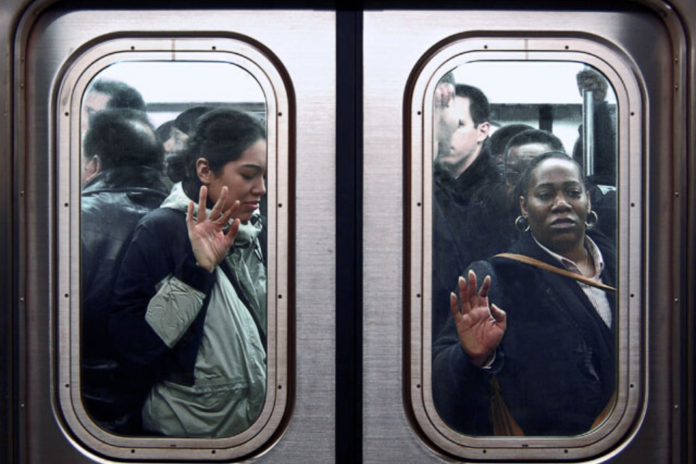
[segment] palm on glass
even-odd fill
[[[239,206],[239,200],[235,202],[227,211],[223,211],[228,191],[227,187],[222,187],[220,195],[208,217],[206,212],[207,190],[206,185],[200,188],[197,219],[193,221],[194,201],[189,202],[186,220],[189,237],[197,264],[212,273],[217,265],[224,259],[233,243],[240,224],[240,219],[235,219],[227,232],[223,230]]]
[[[461,346],[467,354],[471,362],[477,366],[481,366],[490,358],[501,341],[506,330],[506,313],[494,304],[489,304],[488,295],[491,284],[491,280],[489,276],[485,278],[477,294],[477,279],[474,271],[469,271],[468,280],[462,277],[459,278],[459,301],[453,292],[450,296],[450,305],[455,322]]]

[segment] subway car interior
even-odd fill
[[[691,0],[480,1],[166,1],[3,0],[0,11],[3,50],[0,59],[0,243],[0,464],[208,462],[293,463],[562,463],[679,464],[696,462],[696,3]]]

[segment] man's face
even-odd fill
[[[81,174],[81,185],[83,188],[101,171],[100,161],[97,155],[91,158],[82,156],[82,161],[81,165],[82,169]]]
[[[507,153],[507,159],[505,165],[505,178],[507,186],[508,198],[514,203],[518,202],[515,197],[517,184],[522,174],[531,161],[536,157],[546,152],[553,151],[549,145],[541,143],[530,143],[528,144],[510,147]]]
[[[172,127],[170,131],[170,136],[163,144],[165,152],[165,172],[167,172],[168,164],[182,152],[189,137],[189,136],[180,130],[174,127]]]
[[[94,113],[106,109],[111,98],[109,95],[97,92],[90,92],[85,97],[82,108],[82,134],[84,135],[87,131],[89,127],[89,120]]]
[[[189,136],[180,130],[174,127],[170,128],[170,137],[165,141],[163,145],[166,153],[178,153],[182,151]]]
[[[457,120],[457,127],[452,134],[449,152],[440,153],[438,160],[455,178],[460,176],[475,160],[480,152],[484,141],[487,138],[490,126],[488,122],[483,122],[476,127],[470,113],[470,99],[463,97],[455,97],[454,110]]]

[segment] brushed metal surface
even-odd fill
[[[401,402],[401,328],[402,306],[400,281],[401,227],[400,167],[402,162],[400,147],[401,135],[392,134],[386,145],[377,140],[366,155],[366,176],[383,187],[369,189],[376,203],[369,211],[371,218],[365,223],[366,241],[365,255],[372,267],[365,266],[365,281],[376,279],[375,285],[366,286],[365,302],[374,302],[365,306],[366,324],[365,340],[366,358],[365,408],[372,410],[365,417],[365,462],[439,462],[415,436],[408,424]],[[20,68],[22,57],[20,48],[14,49],[16,24],[29,0],[4,0],[0,5],[0,35],[4,52],[0,54],[0,150],[0,178],[3,221],[11,214],[9,223],[1,222],[0,243],[8,245],[7,254],[14,262],[1,261],[10,275],[1,277],[0,293],[23,330],[14,334],[14,341],[32,342],[24,347],[33,350],[30,365],[23,362],[28,352],[2,352],[3,359],[17,359],[25,368],[18,378],[0,380],[4,387],[14,380],[27,387],[23,376],[27,369],[37,369],[32,381],[47,382],[45,321],[35,313],[37,306],[52,301],[46,290],[49,271],[45,258],[49,246],[41,241],[46,236],[26,230],[47,227],[46,212],[48,188],[45,184],[48,168],[32,168],[31,162],[47,163],[47,154],[34,154],[30,160],[24,156],[23,142],[12,138],[22,134],[32,138],[35,133],[24,133],[20,114],[14,115],[27,94],[19,88],[22,83]],[[649,302],[663,311],[651,311],[651,339],[668,338],[677,333],[679,320],[664,305],[675,301],[671,282],[678,288],[688,287],[689,305],[682,298],[674,309],[675,313],[693,312],[695,248],[694,215],[690,216],[688,229],[673,230],[674,208],[680,212],[693,211],[696,206],[696,139],[693,126],[686,131],[672,124],[669,111],[661,98],[671,99],[673,82],[665,78],[664,87],[654,82],[670,72],[670,66],[660,61],[670,54],[664,54],[660,44],[668,42],[661,34],[643,33],[641,37],[631,37],[636,28],[608,24],[604,21],[593,28],[612,41],[622,38],[641,69],[650,69],[647,80],[652,103],[650,110],[651,131],[661,130],[660,134],[683,131],[682,149],[673,151],[672,140],[669,136],[648,142],[652,155],[648,164],[653,176],[651,187],[658,192],[651,200],[652,219],[650,256],[655,288]],[[310,401],[299,401],[286,436],[269,454],[272,462],[327,462],[333,459],[331,452],[333,433],[325,430],[333,427],[332,411],[327,413],[325,406],[332,394],[331,385],[313,371],[316,362],[321,370],[333,370],[332,356],[326,356],[322,350],[333,349],[331,307],[333,291],[330,287],[308,285],[315,277],[320,284],[332,285],[331,280],[320,277],[334,274],[330,264],[331,252],[312,251],[313,246],[309,243],[301,250],[311,253],[304,262],[313,260],[319,268],[298,267],[298,280],[309,293],[323,292],[324,300],[298,297],[298,309],[302,300],[309,305],[305,316],[298,310],[298,336],[305,336],[313,350],[298,350],[298,390],[313,396]],[[660,342],[649,347],[650,357],[661,361],[651,363],[651,395],[647,420],[629,449],[612,462],[667,463],[693,462],[693,442],[675,432],[672,442],[665,436],[666,430],[679,428],[680,414],[671,414],[676,409],[683,410],[683,404],[671,402],[670,390],[679,388],[675,371],[687,370],[684,361],[666,362],[672,350],[676,352],[683,347]],[[670,12],[665,19],[674,45],[673,52],[678,64],[682,92],[688,92],[679,108],[674,108],[673,121],[696,121],[696,88],[692,85],[696,71],[696,3],[691,0],[672,0],[668,9],[661,0],[638,0],[634,2]],[[35,462],[56,462],[57,456],[63,462],[82,462],[67,438],[61,435],[49,412],[39,413],[41,408],[50,409],[47,393],[41,393],[38,385],[31,403],[31,424],[25,421],[26,413],[15,422],[0,409],[0,419],[11,425],[7,435],[22,435],[25,446],[34,445],[31,455]],[[471,30],[480,28],[481,21],[449,23],[431,15],[431,20],[409,21],[409,27],[390,20],[384,25],[394,37],[386,51],[398,50],[402,59],[414,61],[428,46],[410,53],[401,49],[398,42],[409,43],[407,35],[414,35],[434,42],[463,27]],[[301,168],[301,149],[315,148],[325,154],[320,168],[331,169],[333,145],[328,141],[298,136],[298,169],[305,177],[305,186],[316,180],[317,192],[310,192],[296,201],[306,207],[312,206],[309,199],[318,201],[317,205],[332,214],[333,206],[329,192],[334,188],[306,164]],[[318,77],[308,76],[305,83],[295,81],[297,94],[316,95],[324,100],[311,99],[304,108],[325,116],[317,121],[311,116],[304,120],[304,125],[319,129],[330,126],[333,112],[324,105],[330,103],[335,93],[333,89],[313,88],[332,76],[331,59],[325,68],[317,68]],[[295,16],[289,16],[317,39],[301,52],[279,39],[269,44],[274,51],[285,50],[280,56],[285,63],[290,56],[298,57],[298,63],[287,67],[302,76],[304,50],[309,53],[332,52],[333,34],[323,31],[319,21],[312,20],[307,27]],[[402,104],[393,104],[378,94],[374,99],[371,123],[378,122],[381,128],[400,130]],[[548,12],[537,21],[531,16],[517,15],[521,29],[554,28]],[[27,282],[42,294],[34,299],[34,314],[27,314],[29,324],[23,323]],[[332,229],[326,226],[326,234],[312,229],[305,237],[328,248],[335,245],[331,239]],[[27,457],[13,456],[12,442],[4,449],[0,446],[0,462],[25,462]],[[371,83],[372,88],[392,95],[393,86],[405,83],[400,79]],[[10,342],[2,336],[15,328],[9,319],[3,316],[0,323],[3,351]],[[691,458],[681,459],[674,449],[684,446],[684,442],[691,442]],[[685,273],[675,254],[685,251],[685,244],[691,252],[682,256],[689,264],[690,273]],[[383,118],[400,120],[396,126],[374,118],[380,104],[384,105]],[[15,400],[18,411],[24,410],[28,389],[24,388]],[[648,14],[646,31],[663,28]],[[383,147],[387,160],[370,160],[368,154],[380,154],[377,147]],[[26,185],[30,187],[33,199],[27,203],[20,197]],[[30,244],[32,263],[25,260],[23,250]],[[290,39],[301,37],[302,31],[296,30],[285,35]],[[564,21],[565,27],[576,27],[574,16]],[[691,325],[680,329],[693,335],[694,329],[692,315]],[[495,27],[513,24],[512,20],[500,22],[496,18]],[[318,221],[321,227],[332,219],[323,215]],[[436,22],[441,31],[424,32]],[[23,328],[36,327],[39,333],[33,335]],[[690,383],[689,394],[693,405],[694,384]],[[13,290],[21,278],[23,284],[16,294]],[[693,353],[688,368],[693,379]],[[313,221],[318,220],[308,213],[300,216]],[[308,453],[302,450],[310,446],[318,454]],[[96,21],[102,24],[110,21],[107,16]],[[376,273],[375,263],[380,263],[382,272]],[[588,8],[602,2],[587,1]],[[176,16],[169,15],[171,24],[176,24]],[[147,27],[162,27],[151,21]],[[274,30],[256,37],[274,35]],[[380,56],[379,60],[389,59],[389,54]],[[209,19],[192,18],[202,23]],[[28,174],[26,168],[39,170]],[[374,55],[370,67],[376,67]],[[681,193],[678,200],[673,197],[674,193]],[[370,133],[381,135],[377,128]],[[247,23],[239,29],[251,28]],[[393,209],[379,211],[382,206]],[[375,334],[387,336],[375,339]],[[15,141],[18,148],[13,156]],[[657,47],[651,42],[656,37]],[[317,410],[311,409],[316,401]],[[693,415],[690,424],[693,432]]]
[[[15,189],[12,141],[12,105],[11,76],[12,70],[9,53],[0,54],[0,244],[0,306],[5,309],[0,321],[0,444],[0,463],[5,464],[14,461],[16,431],[15,422],[16,412],[21,406],[19,399],[15,397],[15,354],[14,348],[17,337],[15,330],[20,305],[15,291],[16,277],[16,263],[17,249],[15,232],[17,224],[13,219],[15,212]],[[0,42],[3,50],[10,50],[12,38],[12,24],[18,6],[15,0],[0,4]]]
[[[28,399],[24,420],[31,433],[22,435],[21,462],[52,463],[58,454],[64,462],[86,462],[102,460],[76,443],[75,437],[59,422],[54,400],[58,395],[51,385],[50,354],[66,341],[54,339],[49,319],[64,297],[62,288],[77,279],[74,267],[69,276],[60,273],[59,259],[78,251],[75,236],[69,241],[70,250],[58,250],[55,238],[69,233],[70,222],[61,221],[53,205],[78,204],[77,178],[67,186],[53,175],[62,166],[52,157],[49,125],[51,93],[58,85],[58,72],[75,50],[110,34],[127,37],[153,31],[168,31],[173,37],[181,34],[225,37],[230,32],[249,37],[271,50],[285,68],[296,104],[285,111],[279,106],[279,117],[290,118],[289,137],[295,145],[295,165],[285,167],[295,178],[295,192],[286,190],[292,186],[280,181],[278,186],[289,200],[281,207],[296,219],[295,237],[284,236],[284,240],[295,240],[295,267],[277,278],[280,287],[287,278],[296,282],[284,301],[295,299],[295,318],[289,325],[296,330],[282,335],[296,339],[296,354],[288,354],[295,365],[296,378],[289,381],[295,400],[287,428],[278,443],[256,459],[271,462],[332,462],[334,458],[335,408],[334,400],[335,342],[334,292],[335,206],[334,195],[335,59],[334,12],[218,11],[181,12],[148,10],[108,12],[100,11],[46,12],[24,23],[18,37],[16,67],[18,101],[25,104],[18,111],[19,158],[29,186],[20,219],[26,226],[26,256],[23,260],[27,305],[23,349],[26,377],[23,394]],[[202,448],[194,457],[198,460],[215,459],[210,448]],[[70,201],[63,201],[68,188]]]
[[[650,184],[641,186],[644,195],[635,202],[647,219],[645,241],[632,251],[629,262],[642,264],[643,276],[650,284],[645,295],[648,336],[647,346],[632,346],[631,350],[644,349],[651,364],[646,382],[649,402],[644,422],[628,445],[601,459],[616,462],[670,462],[672,447],[669,425],[675,418],[671,401],[673,383],[681,378],[671,363],[674,314],[672,291],[672,263],[677,257],[671,245],[674,198],[672,187],[674,169],[682,159],[671,151],[673,139],[685,130],[681,122],[673,117],[674,98],[679,98],[673,83],[681,65],[674,62],[672,37],[659,16],[649,12],[489,12],[477,11],[415,12],[375,11],[365,13],[364,26],[364,128],[365,132],[364,179],[364,390],[364,457],[366,462],[394,462],[418,459],[422,462],[436,462],[444,458],[418,436],[404,410],[404,345],[404,267],[404,171],[403,129],[412,122],[403,120],[404,94],[409,74],[430,48],[450,36],[463,33],[470,37],[493,32],[513,39],[529,33],[549,32],[592,39],[623,51],[643,76],[648,139],[644,140],[645,158],[632,154],[627,163],[644,163],[651,174]]]

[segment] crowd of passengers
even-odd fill
[[[266,399],[266,287],[265,220],[259,208],[266,191],[266,127],[252,115],[227,108],[193,108],[155,130],[145,111],[145,103],[138,91],[121,82],[98,80],[89,86],[83,103],[82,214],[82,299],[81,392],[87,413],[103,428],[119,435],[187,437],[229,437],[245,430],[258,418]]]
[[[266,274],[263,199],[265,194],[266,128],[252,116],[232,109],[196,107],[155,129],[147,117],[144,100],[136,90],[120,82],[97,81],[88,88],[83,107],[82,212],[82,394],[86,410],[102,428],[118,434],[181,437],[228,437],[246,430],[260,414],[266,391]],[[608,84],[593,71],[578,74],[579,88],[594,91],[595,174],[586,178],[582,164],[582,136],[569,156],[562,143],[553,133],[518,124],[501,127],[492,133],[489,103],[483,91],[447,76],[436,86],[435,107],[432,231],[432,274],[433,398],[439,415],[453,429],[471,435],[573,435],[587,432],[607,418],[615,396],[616,254],[616,133],[605,97]]]
[[[584,70],[577,75],[579,91],[593,91],[594,111],[593,136],[595,172],[586,178],[583,162],[582,125],[572,153],[567,154],[563,143],[553,133],[521,124],[500,127],[492,134],[489,103],[481,89],[455,82],[451,73],[441,80],[435,91],[432,239],[432,379],[434,404],[441,418],[457,432],[478,436],[561,436],[584,434],[603,422],[614,404],[616,385],[616,250],[616,131],[606,98],[607,82],[593,70]]]

